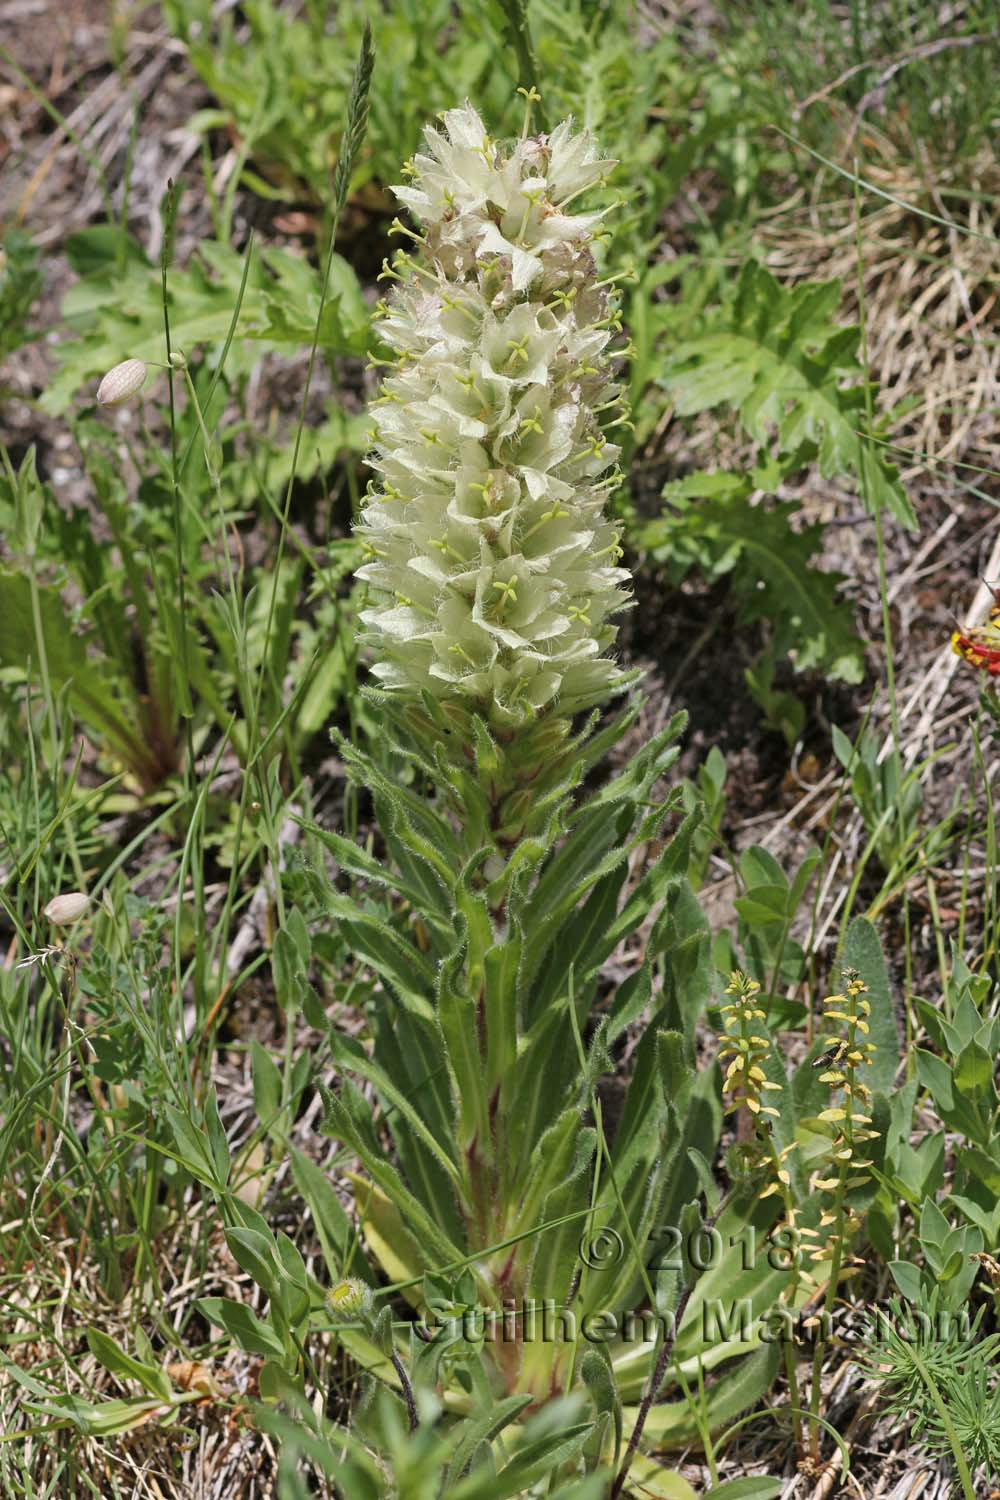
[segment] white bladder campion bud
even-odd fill
[[[607,174],[613,163],[599,157],[588,136],[565,122],[549,134],[497,145],[470,104],[443,114],[443,130],[426,130],[427,151],[411,162],[412,185],[395,190],[422,225],[413,256],[403,252],[386,272],[396,282],[381,312],[381,336],[397,356],[373,406],[375,475],[356,527],[367,554],[357,574],[370,585],[364,637],[376,650],[375,676],[389,692],[461,700],[501,730],[523,725],[550,708],[566,715],[605,698],[624,677],[607,653],[617,634],[610,618],[629,602],[617,528],[605,513],[606,496],[619,481],[618,449],[604,434],[622,415],[609,345],[618,325],[605,287],[598,280],[591,248],[601,214],[570,212],[569,204]]]
[[[96,399],[100,406],[116,407],[124,404],[138,394],[144,384],[147,372],[145,363],[138,359],[129,359],[111,368],[102,379],[98,388]]]
[[[68,892],[57,895],[48,902],[44,908],[44,916],[56,926],[72,925],[84,915],[90,904],[89,896],[81,892]]]

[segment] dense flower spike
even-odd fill
[[[867,986],[854,969],[843,970],[844,992],[824,997],[824,1021],[830,1025],[832,1033],[824,1038],[825,1052],[812,1066],[824,1068],[819,1080],[829,1086],[833,1097],[830,1106],[819,1113],[817,1119],[830,1133],[830,1143],[821,1168],[812,1175],[810,1186],[814,1193],[833,1193],[835,1200],[831,1208],[824,1208],[817,1230],[801,1230],[818,1243],[809,1251],[813,1262],[829,1259],[828,1232],[835,1225],[837,1238],[842,1242],[860,1229],[860,1217],[848,1207],[846,1196],[851,1190],[868,1184],[872,1163],[864,1153],[869,1143],[879,1137],[868,1112],[873,1098],[863,1079],[863,1070],[871,1065],[876,1046],[869,1039],[871,1007]],[[855,1258],[853,1270],[864,1263]]]
[[[761,1026],[766,1020],[766,1013],[759,1005],[760,984],[738,971],[733,971],[725,992],[732,1000],[720,1007],[726,1034],[718,1055],[720,1062],[729,1059],[723,1082],[723,1091],[734,1105],[743,1105],[756,1117],[777,1117],[779,1112],[761,1099],[767,1091],[780,1091],[780,1085],[769,1081],[761,1065],[770,1051],[770,1039],[760,1034]]]
[[[619,450],[604,435],[622,416],[608,345],[619,325],[606,289],[597,280],[591,248],[600,214],[568,212],[568,203],[606,175],[610,165],[568,121],[546,136],[522,138],[505,147],[491,141],[477,112],[468,104],[443,115],[443,130],[427,129],[428,152],[409,165],[414,184],[396,191],[424,228],[415,238],[416,254],[401,253],[385,273],[397,282],[382,312],[381,335],[397,357],[373,407],[376,475],[357,526],[368,558],[358,572],[372,590],[362,621],[378,656],[374,671],[384,689],[416,696],[425,691],[484,711],[495,729],[516,728],[555,706],[563,715],[602,700],[624,677],[607,652],[617,634],[609,618],[627,603],[628,572],[619,566],[618,531],[603,511]]]
[[[790,1192],[791,1176],[784,1162],[794,1148],[794,1143],[779,1151],[773,1140],[771,1120],[779,1117],[779,1112],[768,1100],[769,1095],[781,1092],[781,1086],[767,1077],[764,1066],[772,1051],[772,1042],[766,1032],[766,1013],[759,1004],[760,984],[739,971],[732,971],[725,992],[731,999],[720,1007],[725,1033],[718,1055],[720,1063],[728,1061],[723,1080],[723,1096],[731,1107],[744,1107],[752,1118],[755,1129],[755,1140],[742,1148],[743,1163],[748,1169],[766,1172],[771,1179],[759,1192],[761,1200],[776,1193],[782,1195],[786,1209],[786,1228],[795,1229],[795,1211]]]

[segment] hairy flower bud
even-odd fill
[[[96,397],[97,403],[102,406],[115,407],[125,404],[141,390],[146,378],[146,366],[142,360],[132,358],[118,364],[105,374],[99,385]]]
[[[608,347],[615,322],[606,289],[598,283],[591,247],[600,214],[568,212],[568,202],[604,177],[612,164],[598,157],[588,137],[565,122],[549,134],[500,146],[490,140],[478,113],[468,104],[443,115],[444,130],[426,130],[427,150],[411,164],[413,185],[396,191],[424,228],[415,255],[401,254],[388,272],[397,282],[382,310],[381,336],[397,357],[373,407],[375,476],[357,527],[367,552],[358,574],[371,588],[362,623],[378,657],[373,673],[390,692],[455,700],[485,713],[496,729],[526,724],[551,707],[566,715],[606,697],[624,678],[607,653],[617,633],[609,618],[627,603],[628,571],[620,567],[619,531],[605,513],[606,492],[617,482],[617,447],[605,439],[603,415],[621,416]]]
[[[371,1290],[365,1283],[356,1278],[344,1278],[327,1291],[327,1301],[335,1320],[347,1322],[365,1318],[371,1313],[373,1302]]]

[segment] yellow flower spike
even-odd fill
[[[753,1146],[743,1146],[744,1157],[751,1168],[770,1168],[773,1178],[760,1189],[765,1196],[782,1195],[787,1217],[795,1212],[786,1192],[790,1184],[789,1174],[780,1170],[781,1159],[773,1142],[771,1121],[780,1118],[780,1111],[762,1103],[767,1092],[782,1092],[782,1085],[768,1079],[763,1063],[770,1055],[772,1042],[758,1024],[767,1020],[766,1012],[753,1002],[760,991],[760,984],[738,971],[730,974],[725,993],[733,998],[732,1003],[720,1006],[724,1032],[717,1056],[720,1064],[731,1058],[724,1070],[723,1091],[730,1108],[741,1108],[753,1120],[760,1153],[754,1160]]]

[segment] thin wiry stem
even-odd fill
[[[684,1287],[678,1300],[671,1322],[665,1331],[663,1340],[652,1375],[642,1398],[623,1461],[610,1490],[609,1500],[618,1500],[624,1487],[630,1467],[638,1449],[649,1414],[663,1384],[672,1355],[675,1341],[696,1282],[692,1279]],[[725,1198],[715,1211],[704,1222],[704,1229],[709,1232],[714,1228],[727,1202]]]
[[[547,131],[548,127],[539,89],[540,81],[540,69],[531,36],[528,18],[526,0],[503,0],[503,10],[518,63],[518,84],[531,96],[540,130]]]
[[[264,683],[267,672],[268,652],[281,582],[283,560],[292,497],[306,419],[307,404],[315,368],[332,270],[339,221],[347,199],[353,169],[367,129],[370,87],[375,57],[370,23],[366,23],[348,102],[347,120],[332,184],[333,211],[323,277],[282,511],[252,721],[249,727],[253,742],[248,743],[248,768],[256,757]],[[286,1020],[286,1035],[282,1093],[284,1103],[289,1096],[294,1044],[294,1015],[289,1011]],[[280,862],[276,838],[270,851],[279,921],[284,922],[282,885],[278,874]],[[266,769],[262,768],[260,775],[261,797],[269,832],[273,833]]]

